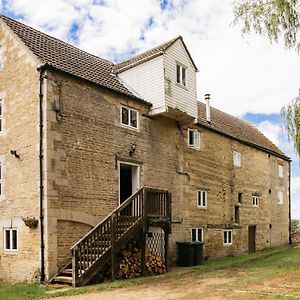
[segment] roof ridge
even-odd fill
[[[113,67],[115,65],[110,61],[108,60],[93,54],[81,49],[78,47],[66,42],[61,39],[55,37],[31,26],[23,23],[17,20],[11,18],[7,16],[0,13],[0,19],[3,19],[5,23],[5,19],[8,19],[9,21],[17,23],[21,25],[21,26],[25,26],[49,38],[64,44],[67,46],[75,49],[90,56],[92,56],[96,58],[104,61],[108,63]]]
[[[178,36],[158,45],[142,52],[135,55],[121,62],[115,64],[113,65],[117,66],[131,60],[136,58],[150,51],[152,51],[165,45],[170,44],[168,43],[173,44],[178,38],[182,39],[182,37],[183,36],[179,35]]]

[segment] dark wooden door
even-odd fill
[[[248,252],[251,253],[255,252],[256,250],[256,226],[248,226]]]

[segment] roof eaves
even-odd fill
[[[196,125],[200,127],[203,127],[214,132],[237,141],[249,146],[250,146],[268,153],[283,159],[287,161],[292,161],[292,159],[291,158],[287,156],[274,151],[262,146],[258,145],[254,143],[249,142],[231,135],[219,130],[212,127],[203,123],[199,123],[199,121]]]
[[[126,94],[122,92],[107,86],[87,79],[78,75],[73,74],[69,72],[56,67],[48,63],[45,63],[38,68],[38,71],[42,69],[46,70],[48,67],[48,69],[52,69],[56,71],[60,72],[67,75],[81,80],[85,82],[89,83],[93,85],[100,86],[115,92],[121,95],[129,98],[133,100],[148,106],[152,106],[152,103],[145,101],[145,100],[138,97],[133,94],[131,95],[126,93]]]

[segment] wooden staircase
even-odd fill
[[[94,276],[103,270],[105,266],[110,265],[112,276],[112,280],[116,280],[117,262],[117,254],[126,243],[128,241],[141,232],[142,248],[142,276],[145,272],[145,240],[149,225],[153,222],[161,224],[161,226],[166,228],[167,237],[170,229],[171,219],[171,195],[169,191],[143,187],[130,197],[118,207],[101,222],[97,225],[71,248],[72,254],[72,261],[65,265],[50,281],[50,283],[63,283],[73,285],[74,287],[86,285]]]

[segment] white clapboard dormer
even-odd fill
[[[154,116],[163,115],[183,123],[197,122],[197,99],[196,78],[197,68],[181,36],[176,38],[123,62],[115,65],[115,72],[120,79],[134,94],[153,104],[149,115]]]

